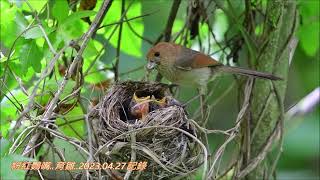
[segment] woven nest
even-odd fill
[[[198,168],[203,163],[202,150],[195,140],[197,136],[195,127],[189,123],[184,109],[170,94],[168,85],[157,83],[130,82],[116,83],[108,92],[103,99],[89,114],[92,120],[95,139],[95,145],[97,150],[95,156],[99,158],[100,163],[107,162],[147,162],[147,166],[145,170],[141,171],[133,171],[129,173],[127,169],[112,170],[112,174],[122,178],[130,173],[130,179],[135,177],[146,178],[165,179],[175,177],[190,177]],[[142,119],[136,118],[130,114],[130,107],[134,94],[139,97],[153,97],[157,99],[161,99],[166,98],[167,105],[164,107],[157,107],[149,110],[146,116]]]

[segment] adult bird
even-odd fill
[[[147,59],[148,63],[146,67],[149,71],[155,68],[159,71],[160,74],[173,83],[179,85],[183,86],[187,86],[198,87],[200,95],[204,95],[206,92],[207,83],[211,81],[218,75],[222,73],[227,73],[243,75],[252,77],[257,78],[261,78],[273,80],[279,80],[282,79],[270,73],[261,72],[242,68],[238,67],[233,67],[224,65],[216,60],[202,53],[185,47],[177,44],[166,42],[160,42],[150,49],[147,54]]]

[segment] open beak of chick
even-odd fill
[[[131,101],[130,106],[130,113],[138,119],[142,120],[143,122],[145,119],[145,118],[149,112],[150,108],[149,109],[150,96],[144,97],[137,97],[135,93],[134,94]]]

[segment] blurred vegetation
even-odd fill
[[[1,177],[13,177],[10,179],[22,179],[25,175],[24,171],[11,171],[10,165],[14,161],[22,161],[28,159],[22,155],[23,148],[15,149],[15,153],[7,154],[14,141],[8,138],[18,118],[29,102],[30,95],[41,75],[51,60],[58,51],[69,44],[71,40],[76,40],[85,34],[98,11],[103,1],[88,0],[89,4],[80,3],[76,0],[30,0],[26,2],[17,0],[0,0],[1,14],[1,30],[0,39],[1,57],[0,62],[1,92],[0,98],[1,104],[0,120],[1,130]],[[122,0],[114,0],[112,4],[95,35],[89,42],[83,54],[82,74],[73,73],[59,99],[59,108],[54,110],[58,115],[55,123],[64,135],[82,140],[86,138],[86,125],[83,118],[89,108],[95,105],[114,81],[114,65],[119,62],[118,71],[119,81],[132,80],[141,80],[144,76],[145,55],[148,50],[165,30],[173,1],[165,0],[147,0],[125,1],[126,16],[122,16]],[[246,56],[247,49],[241,50],[239,54],[239,62],[232,62],[227,55],[233,50],[225,40],[238,32],[231,17],[217,5],[211,5],[217,3],[232,9],[233,15],[238,20],[243,21],[242,13],[245,8],[245,1],[213,0],[206,10],[209,15],[207,21],[203,20],[199,23],[199,32],[197,38],[192,39],[185,25],[187,21],[187,8],[190,1],[182,0],[172,28],[172,36],[171,41],[202,51],[215,57],[225,64],[241,64],[238,66],[248,66],[248,62],[240,59]],[[299,27],[296,35],[299,41],[291,63],[285,100],[285,112],[319,86],[319,9],[320,5],[318,0],[299,0],[298,4],[299,16]],[[280,179],[319,179],[319,140],[319,105],[306,114],[296,116],[285,122],[285,133],[283,150],[277,170]],[[209,85],[214,91],[213,95],[209,97],[209,102],[216,102],[210,113],[210,120],[207,125],[207,129],[227,129],[232,127],[238,113],[238,97],[239,89],[233,76],[222,76]],[[53,70],[47,78],[39,84],[32,108],[18,129],[12,136],[16,138],[29,127],[35,124],[57,92],[66,72],[77,52],[76,48],[67,48],[54,65]],[[68,161],[81,162],[85,161],[73,146],[63,141],[55,139],[52,143],[68,154]],[[46,143],[32,159],[51,161],[58,156],[52,151],[46,154],[51,145]],[[176,96],[184,103],[197,94],[196,89],[188,88],[179,88]],[[210,150],[214,150],[225,138],[209,137]],[[67,98],[78,88],[79,75],[84,77],[84,82],[80,85],[81,91],[76,99]],[[193,101],[187,108],[191,115],[199,108],[199,101]],[[250,0],[253,5],[266,7],[267,0]],[[232,143],[226,150],[224,157],[229,160],[234,145]],[[254,31],[258,36],[262,31],[263,27],[257,25]],[[212,27],[215,37],[210,32]],[[170,83],[163,78],[164,83]],[[119,35],[121,40],[119,49]],[[215,101],[223,95],[221,100]],[[229,165],[221,162],[223,166]]]

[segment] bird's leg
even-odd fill
[[[206,107],[204,99],[205,100],[206,87],[204,86],[202,86],[198,89],[200,98],[201,114],[202,121],[203,120],[204,120],[206,112]]]
[[[150,77],[151,70],[149,70],[145,67],[144,66],[145,71],[145,75],[144,76],[141,80],[142,81],[149,81]]]

